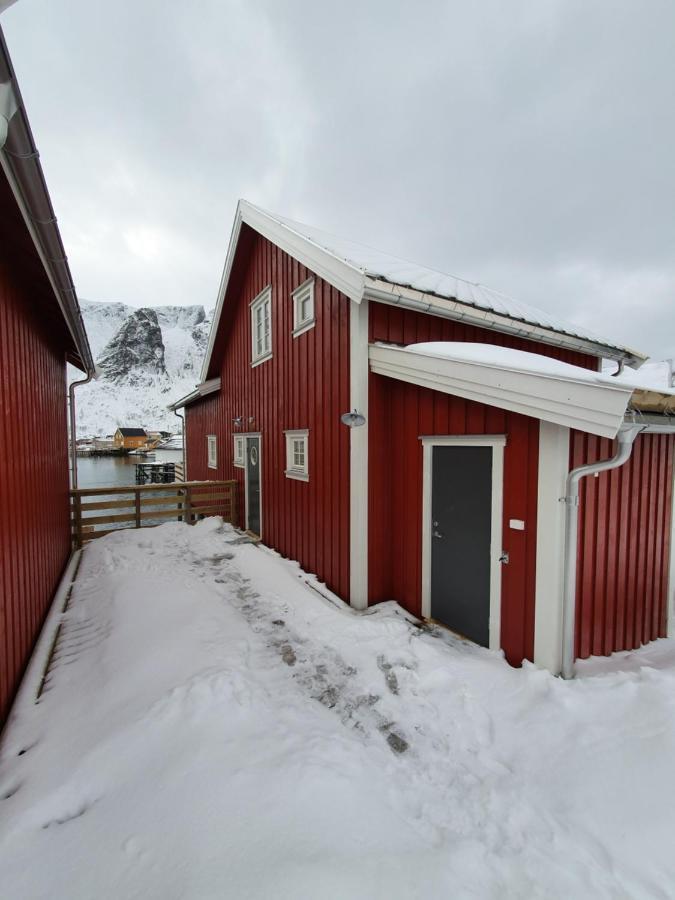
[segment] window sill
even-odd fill
[[[244,469],[246,464],[242,461],[234,461],[233,464],[234,467]]]
[[[253,368],[263,363],[272,358],[273,355],[271,351],[270,353],[264,355],[256,359],[251,361],[250,365],[252,369]]]
[[[316,322],[315,318],[295,328],[292,333],[293,338],[296,338],[315,327]]]
[[[285,470],[285,474],[287,478],[291,479],[296,480],[307,482],[309,481],[309,477],[308,473],[290,470]]]

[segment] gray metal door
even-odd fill
[[[431,584],[431,617],[478,644],[489,646],[492,486],[492,448],[481,446],[437,446],[433,448],[432,465]]]
[[[246,437],[246,502],[247,506],[246,513],[246,519],[247,529],[257,535],[261,535],[260,526],[260,474],[261,470],[260,451],[260,437]]]

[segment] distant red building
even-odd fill
[[[0,30],[0,110],[9,110],[9,118],[0,115],[0,396],[0,644],[0,726],[4,720],[71,551],[68,493],[69,488],[66,361],[85,371],[94,368],[73,285],[36,150],[4,38]]]
[[[185,409],[188,478],[237,478],[242,490],[241,525],[313,573],[356,608],[393,599],[416,615],[438,620],[480,644],[502,650],[513,665],[529,658],[557,673],[563,664],[563,608],[574,627],[577,657],[634,647],[667,633],[673,582],[670,559],[673,467],[672,395],[637,388],[599,373],[602,358],[639,366],[645,357],[480,286],[429,270],[270,214],[242,201],[238,207],[200,387],[174,406]],[[582,479],[580,508],[565,481],[572,467],[613,456],[615,440],[629,460],[611,471]],[[579,507],[579,538],[566,553],[565,528],[572,528]]]

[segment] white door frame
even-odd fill
[[[428,619],[431,615],[431,527],[433,468],[433,448],[439,446],[486,446],[492,448],[492,496],[491,519],[490,574],[489,649],[500,650],[501,602],[501,578],[503,487],[503,459],[506,435],[481,435],[439,436],[420,436],[423,449],[422,556],[422,616]]]
[[[260,432],[251,432],[237,435],[245,438],[245,463],[244,472],[245,494],[245,525],[246,531],[249,531],[248,514],[249,510],[248,497],[249,490],[248,485],[248,438],[258,438],[259,442],[259,466],[260,470],[259,479],[260,486],[259,497],[259,509],[260,531],[259,536],[262,540],[263,524],[262,487],[262,436]]]

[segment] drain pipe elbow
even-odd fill
[[[630,458],[634,441],[643,428],[631,426],[622,426],[617,436],[617,447],[615,455],[611,458],[594,463],[583,465],[569,472],[566,483],[566,495],[563,499],[566,505],[563,598],[562,661],[561,674],[564,679],[574,678],[575,643],[576,578],[577,574],[579,503],[580,483],[582,478],[620,467]]]

